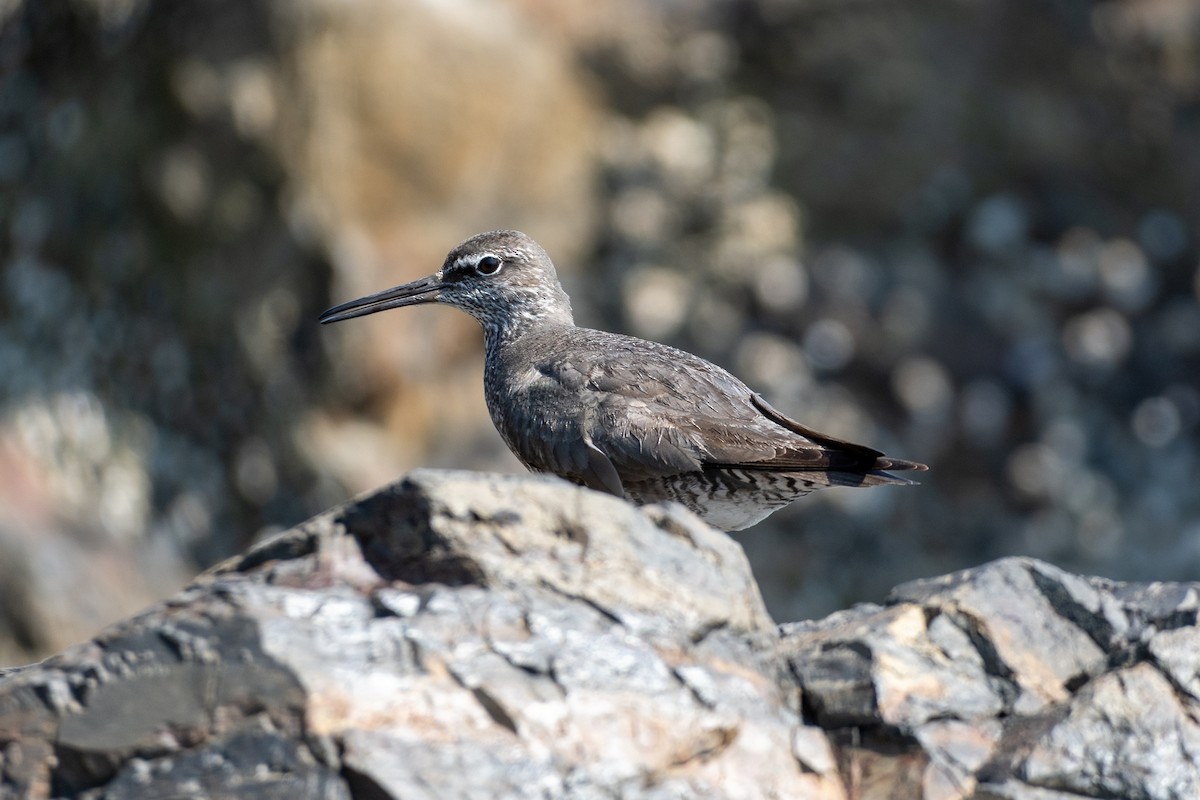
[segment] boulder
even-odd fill
[[[957,574],[902,585],[881,605],[863,604],[819,620],[776,625],[768,615],[739,544],[675,505],[634,508],[620,500],[548,478],[423,470],[268,540],[206,573],[173,598],[43,663],[0,671],[0,798],[514,798],[1076,798],[1080,797],[1179,798],[1200,796],[1200,671],[1197,584],[1123,584],[1069,574],[1035,559],[1006,559]]]

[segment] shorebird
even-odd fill
[[[570,303],[547,253],[533,239],[517,231],[501,230],[474,235],[451,250],[439,271],[427,277],[330,308],[320,316],[320,323],[331,323],[404,306],[436,302],[462,309],[481,323],[485,336],[485,396],[491,419],[509,448],[527,468],[621,497],[638,504],[677,500],[715,527],[728,531],[748,528],[802,496],[823,487],[914,483],[886,472],[928,469],[924,464],[884,456],[877,450],[820,433],[785,416],[726,370],[686,351],[639,338],[575,326]]]

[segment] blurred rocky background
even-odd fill
[[[883,593],[896,583],[1018,553],[1118,579],[1197,579],[1200,569],[1200,5],[1192,0],[835,2],[783,0],[584,4],[523,0],[414,4],[366,0],[218,0],[200,5],[132,0],[8,0],[0,9],[0,665],[54,652],[173,590],[200,568],[246,546],[243,531],[272,532],[420,465],[519,471],[488,422],[481,394],[481,337],[470,318],[446,309],[415,309],[319,330],[314,318],[325,306],[432,272],[450,247],[477,230],[516,226],[540,240],[557,260],[581,323],[675,343],[727,366],[806,424],[932,465],[920,488],[820,493],[740,535],[776,620],[808,618]]]

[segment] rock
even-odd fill
[[[1186,584],[1126,584],[1072,575],[1035,559],[1010,558],[944,577],[897,586],[885,606],[862,605],[819,621],[781,626],[783,649],[803,692],[805,709],[843,746],[838,749],[844,774],[881,771],[895,778],[881,797],[1065,798],[1070,797],[1179,798],[1196,796],[1200,780],[1195,673],[1197,586]]]
[[[220,565],[172,599],[40,664],[0,671],[0,798],[264,797],[269,798],[897,798],[1193,797],[1200,789],[1196,585],[1135,585],[1075,576],[1033,559],[1011,559],[897,588],[883,605],[860,605],[817,621],[774,625],[738,544],[674,505],[644,509],[552,479],[419,470],[391,487],[329,511]]]

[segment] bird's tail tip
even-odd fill
[[[895,485],[919,485],[919,481],[910,478],[906,476],[892,474],[892,472],[921,472],[928,471],[928,466],[922,463],[902,459],[886,457],[879,457],[868,474],[872,480],[868,483]]]
[[[902,459],[880,456],[872,466],[876,470],[907,471],[928,471],[928,465],[921,463]]]

